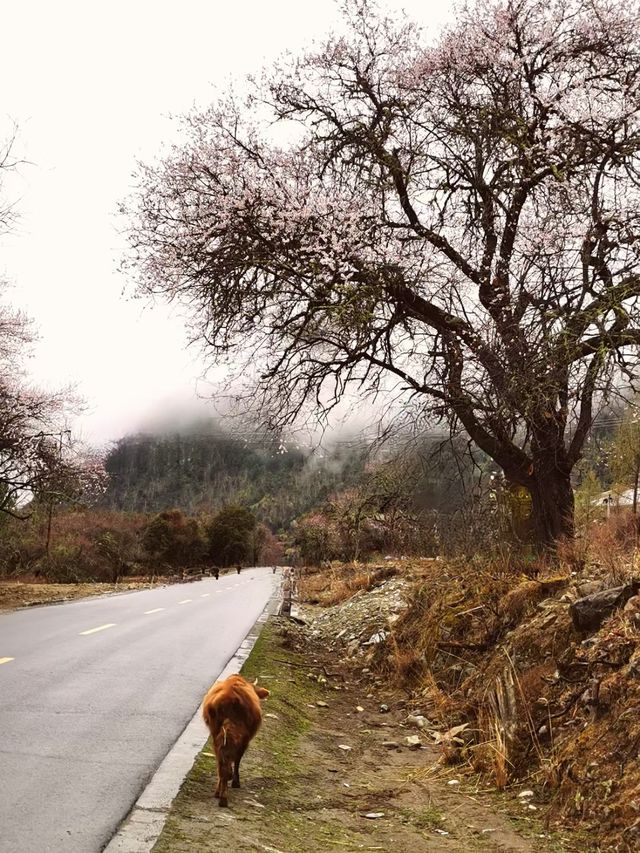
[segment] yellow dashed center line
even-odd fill
[[[91,629],[81,632],[80,631],[80,635],[89,635],[115,626],[116,623],[107,623],[107,624]]]
[[[145,615],[151,614],[162,611],[166,608],[160,607],[158,608],[152,609],[144,612]]]
[[[179,602],[177,603],[180,605],[182,605],[188,603],[192,601],[191,599],[186,599]]]
[[[3,664],[13,661],[15,659],[12,657],[0,657],[0,665]]]

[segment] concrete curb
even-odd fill
[[[104,849],[104,853],[149,853],[155,844],[164,826],[172,803],[206,740],[208,733],[199,708],[161,764],[121,825]],[[277,587],[261,615],[256,621],[236,652],[215,680],[220,680],[239,671],[247,659],[267,620],[278,611],[280,603],[280,591]]]

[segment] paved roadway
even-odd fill
[[[272,595],[276,579],[270,569],[256,568],[213,579],[0,614],[0,853],[96,853],[104,847],[196,710],[206,690],[233,655]]]

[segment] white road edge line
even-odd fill
[[[188,603],[189,603],[193,600],[191,599],[184,599],[186,600],[179,601],[178,604],[181,605]]]
[[[158,612],[162,611],[166,608],[162,607],[152,609],[144,612],[144,615],[152,614]]]
[[[78,633],[81,635],[89,635],[113,627],[115,627],[116,623],[108,623],[101,626]]]

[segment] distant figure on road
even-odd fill
[[[216,567],[214,571],[216,581],[217,580],[219,579],[219,568]]]
[[[277,568],[275,565],[273,568],[273,574],[275,574],[277,569]]]
[[[237,574],[239,575],[241,571],[241,566],[239,565],[235,568],[237,568]]]

